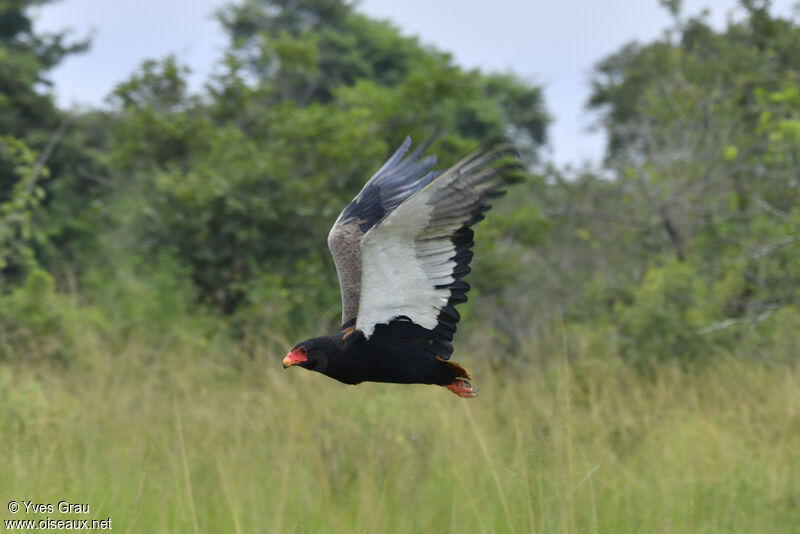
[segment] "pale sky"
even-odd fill
[[[578,164],[587,159],[596,163],[602,156],[604,140],[600,133],[587,131],[595,118],[583,108],[589,94],[589,77],[593,64],[631,40],[646,42],[660,35],[671,22],[668,13],[654,0],[404,0],[362,0],[360,10],[374,17],[391,19],[406,35],[417,34],[424,42],[451,53],[460,65],[490,71],[512,71],[524,78],[544,85],[546,105],[554,120],[550,128],[548,153],[558,164]],[[65,106],[101,106],[114,85],[128,77],[144,59],[160,58],[172,52],[193,70],[192,87],[198,91],[226,46],[226,39],[211,13],[226,0],[63,0],[36,10],[38,28],[47,32],[72,27],[78,36],[93,32],[93,43],[90,52],[68,59],[51,74],[59,103]],[[723,26],[727,17],[737,15],[735,0],[684,0],[684,12],[693,14],[708,6],[714,25]],[[773,11],[788,17],[797,0],[773,0]]]

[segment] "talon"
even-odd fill
[[[449,385],[444,386],[449,390],[458,396],[462,398],[475,398],[477,395],[477,391],[473,389],[469,381],[462,379],[457,379]]]

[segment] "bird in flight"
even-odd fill
[[[503,188],[519,177],[521,165],[513,149],[501,138],[484,144],[445,171],[434,170],[437,160],[434,155],[423,155],[432,141],[419,146],[407,156],[412,140],[408,137],[344,209],[334,224],[328,236],[328,245],[335,261],[342,297],[342,328],[336,333],[299,342],[283,359],[284,368],[298,366],[321,373],[346,384],[357,384],[365,381],[433,384],[443,386],[462,398],[476,397],[469,372],[457,363],[449,360],[453,350],[452,342],[460,316],[454,306],[467,300],[468,284],[461,279],[470,272],[474,225],[490,207],[488,201],[503,194]]]

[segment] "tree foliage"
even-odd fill
[[[768,319],[779,309],[798,305],[800,276],[800,198],[798,184],[797,87],[800,80],[800,28],[792,21],[773,16],[766,2],[742,2],[743,18],[716,32],[702,16],[683,19],[676,1],[666,4],[675,15],[675,25],[663,38],[649,44],[630,44],[596,64],[589,107],[598,111],[609,141],[605,167],[611,181],[593,176],[556,181],[559,200],[547,210],[558,217],[563,232],[576,227],[575,234],[591,248],[577,262],[582,272],[573,279],[575,300],[602,306],[581,309],[580,317],[595,318],[602,309],[618,322],[622,342],[629,354],[654,353],[654,357],[692,357],[709,353],[709,347],[723,348],[746,335],[746,328]],[[603,273],[600,295],[582,281],[592,276]]]
[[[145,207],[133,221],[145,253],[168,249],[187,266],[203,300],[228,314],[245,309],[277,321],[304,316],[308,301],[334,318],[339,304],[338,287],[324,239],[332,221],[386,156],[408,134],[420,142],[437,132],[443,132],[435,148],[446,164],[490,136],[511,133],[531,156],[543,141],[546,121],[540,90],[510,75],[488,75],[459,68],[448,55],[420,45],[416,39],[404,37],[388,23],[373,21],[340,1],[250,1],[227,6],[218,16],[231,37],[230,46],[202,97],[186,94],[185,69],[173,58],[146,62],[136,74],[117,86],[110,98],[117,111],[111,153],[114,169],[123,172]]]
[[[48,4],[49,0],[10,0],[0,4],[0,132],[2,136],[0,152],[0,279],[18,283],[39,260],[46,258],[55,263],[67,258],[87,232],[79,229],[82,211],[88,207],[93,188],[81,173],[97,166],[85,142],[86,134],[70,127],[75,121],[73,117],[56,107],[49,89],[48,72],[70,55],[82,52],[88,47],[88,40],[72,40],[67,32],[44,34],[34,31],[30,10],[34,7]]]

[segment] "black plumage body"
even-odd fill
[[[465,377],[458,366],[439,358],[432,352],[433,346],[429,332],[409,322],[401,320],[385,325],[380,325],[368,340],[361,332],[348,330],[303,341],[298,346],[305,346],[309,353],[307,362],[299,365],[347,384],[356,384],[367,381],[392,383],[450,385],[457,376]]]

